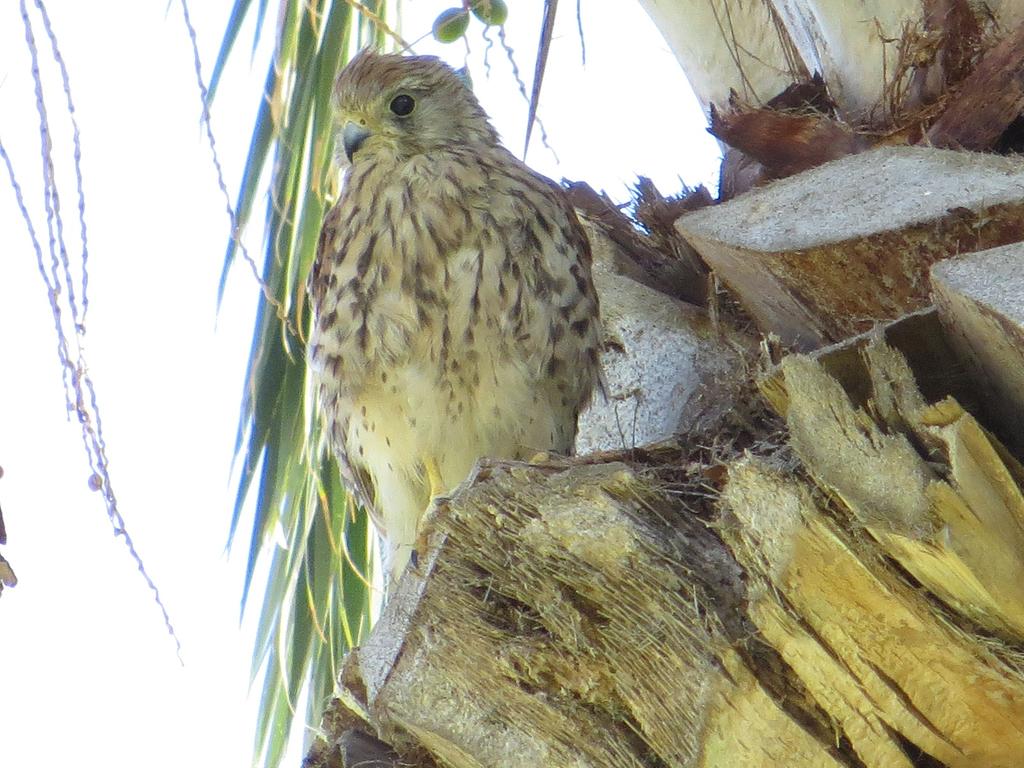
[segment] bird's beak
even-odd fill
[[[351,163],[353,155],[370,135],[370,131],[365,127],[349,120],[345,125],[342,132],[342,140],[345,153]]]

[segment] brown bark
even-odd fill
[[[784,178],[850,154],[854,154],[867,148],[869,142],[835,119],[819,113],[789,113],[766,108],[743,111],[720,112],[712,107],[709,131],[715,136],[759,163],[764,169],[764,180]]]
[[[977,66],[952,96],[945,110],[928,131],[927,138],[932,146],[980,151],[991,150],[1006,130],[1024,111],[1024,24],[1001,42],[984,54]]]

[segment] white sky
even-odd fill
[[[90,303],[86,351],[103,418],[113,483],[127,526],[164,598],[184,647],[182,667],[149,591],[107,521],[101,497],[87,488],[89,473],[77,425],[66,418],[52,317],[32,249],[4,173],[0,173],[0,500],[9,537],[4,551],[21,582],[0,597],[0,763],[5,767],[72,764],[118,766],[247,765],[250,756],[257,695],[247,699],[252,624],[237,621],[247,532],[235,556],[223,554],[235,482],[229,475],[239,403],[258,289],[247,269],[235,268],[219,315],[215,299],[227,230],[226,214],[202,133],[192,56],[178,0],[46,0],[68,68],[81,131],[90,257]],[[588,67],[581,68],[573,3],[564,3],[542,96],[541,115],[561,164],[535,138],[528,161],[554,178],[582,179],[625,200],[625,185],[639,173],[652,176],[666,193],[684,181],[714,184],[718,159],[693,97],[658,32],[634,3],[582,0]],[[39,233],[43,233],[38,124],[20,12],[14,0],[0,6],[0,138],[11,155]],[[237,190],[266,63],[266,50],[249,66],[250,33],[242,38],[215,105],[214,128],[231,195]],[[473,83],[512,150],[520,151],[526,107],[510,79],[503,51],[493,48],[494,75],[489,81],[477,58],[485,45],[473,27]],[[208,76],[232,2],[193,0],[190,6]],[[541,3],[513,3],[507,33],[529,84]],[[63,94],[52,67],[43,67],[60,181],[73,180]],[[407,0],[403,32],[417,39],[447,0]],[[62,201],[71,235],[76,233],[74,186],[62,185]],[[416,52],[439,53],[461,66],[465,47],[421,45]],[[258,232],[252,232],[249,247],[263,261]],[[41,51],[49,44],[37,26]]]

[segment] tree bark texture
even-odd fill
[[[417,573],[408,575],[370,641],[350,657],[343,677],[346,695],[334,705],[333,722],[373,730],[409,762],[450,766],[1015,766],[1024,752],[1024,587],[1024,469],[953,397],[927,402],[906,359],[882,332],[812,356],[792,356],[762,381],[766,398],[784,417],[763,413],[755,424],[721,429],[714,449],[670,445],[567,463],[485,465],[433,516]],[[908,321],[934,332],[934,312]],[[914,338],[904,327],[893,338]]]

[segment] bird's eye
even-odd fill
[[[411,114],[415,107],[415,100],[410,96],[406,94],[400,94],[393,99],[390,104],[390,110],[396,115],[400,117],[405,117]]]

